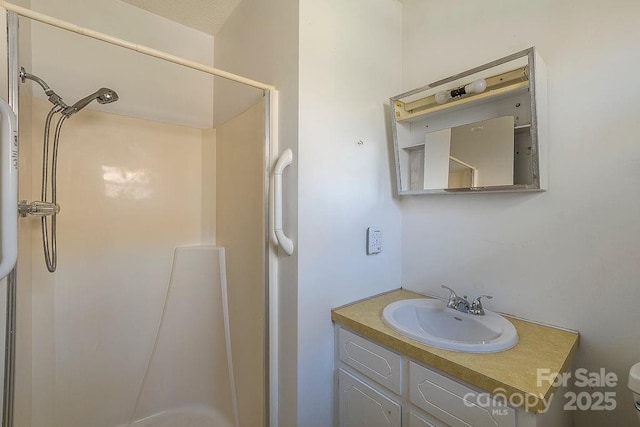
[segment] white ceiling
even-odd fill
[[[121,0],[127,3],[147,11],[211,35],[215,35],[241,0],[128,0]]]

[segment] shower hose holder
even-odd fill
[[[29,203],[25,200],[21,200],[18,205],[18,212],[21,217],[26,217],[27,215],[40,216],[52,216],[58,214],[60,211],[60,205],[49,202],[39,201],[34,201]]]

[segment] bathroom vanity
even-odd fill
[[[539,370],[545,373],[565,372],[569,370],[578,344],[578,333],[525,321],[507,316],[518,332],[520,342],[509,350],[495,353],[475,354],[444,350],[422,344],[393,331],[382,320],[383,309],[392,302],[425,296],[400,289],[332,310],[332,319],[335,324],[335,368],[336,425],[343,427],[367,426],[422,427],[468,426],[479,427],[558,427],[571,425],[571,413],[562,410],[566,400],[562,398],[563,389],[554,388],[549,381],[539,381]]]

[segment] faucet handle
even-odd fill
[[[447,286],[443,285],[441,285],[442,288],[447,290],[451,293],[448,299],[447,307],[450,308],[456,308],[456,304],[455,300],[459,298],[458,297],[454,290]]]
[[[492,299],[493,297],[489,295],[480,295],[475,299],[471,305],[471,307],[468,312],[474,315],[485,315],[485,312],[482,304],[481,299],[482,298]]]

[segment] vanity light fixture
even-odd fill
[[[439,92],[435,95],[435,99],[438,104],[443,104],[451,99],[456,97],[460,97],[466,94],[473,93],[481,93],[485,91],[487,87],[487,83],[485,79],[478,79],[467,85],[451,90],[443,91]]]

